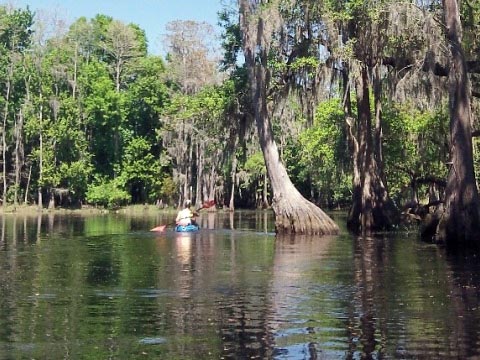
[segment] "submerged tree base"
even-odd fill
[[[339,227],[324,211],[304,198],[300,197],[294,201],[289,197],[278,200],[274,198],[273,207],[275,215],[275,225],[277,234],[291,234],[324,235],[336,235],[339,231]]]

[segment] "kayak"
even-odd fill
[[[194,232],[199,230],[199,226],[196,224],[189,224],[189,225],[182,226],[184,225],[178,225],[175,227],[175,231],[178,232]]]

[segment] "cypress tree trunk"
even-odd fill
[[[15,121],[15,155],[14,153],[15,161],[14,169],[15,171],[15,179],[14,200],[14,204],[15,208],[18,205],[19,201],[18,197],[19,193],[21,176],[21,170],[24,163],[23,138],[22,139],[23,125],[24,120],[23,117],[23,113],[21,109],[20,109]]]
[[[8,190],[7,183],[7,163],[6,159],[7,147],[6,138],[7,122],[9,107],[11,85],[10,76],[10,71],[7,77],[5,95],[4,101],[5,100],[3,117],[2,130],[2,170],[3,186],[2,203],[3,207],[7,205],[7,188]]]
[[[233,141],[232,154],[232,161],[231,180],[232,184],[231,185],[231,190],[229,204],[229,208],[230,212],[235,210],[235,206],[234,202],[236,187],[235,189],[236,180],[237,164],[237,160],[236,151],[238,142],[238,138],[237,135]]]
[[[258,134],[273,194],[272,208],[275,214],[276,233],[296,233],[325,235],[338,233],[338,227],[328,215],[315,205],[304,198],[292,183],[283,164],[280,159],[278,149],[273,137],[272,125],[267,108],[267,97],[266,90],[268,86],[267,58],[268,52],[268,39],[271,35],[264,31],[267,24],[259,11],[255,11],[257,6],[261,7],[263,5],[253,4],[248,0],[239,0],[240,8],[240,26],[243,33],[243,48],[249,79],[252,98],[252,108],[257,127]]]
[[[355,232],[367,233],[372,231],[388,229],[394,224],[397,211],[389,196],[381,176],[381,170],[378,163],[378,159],[381,154],[376,154],[374,144],[369,94],[369,85],[367,67],[362,65],[359,78],[356,83],[357,105],[358,112],[357,119],[356,135],[354,137],[354,172],[352,206],[350,210],[347,225],[349,229]],[[380,135],[381,124],[378,123],[376,133]],[[377,137],[374,142],[381,141]]]
[[[467,73],[465,58],[461,43],[462,31],[457,0],[443,0],[444,12],[447,37],[451,51],[449,78],[450,115],[450,152],[451,158],[450,167],[445,194],[445,210],[438,224],[436,240],[445,243],[451,249],[479,247],[480,243],[480,222],[478,190],[476,186],[473,163],[470,95],[470,85]]]
[[[196,169],[197,173],[196,178],[196,185],[195,198],[194,202],[196,207],[200,207],[202,205],[204,197],[202,191],[202,186],[204,178],[203,170],[204,168],[204,147],[203,140],[199,140],[196,146]]]
[[[40,95],[40,99],[39,120],[40,125],[39,140],[39,183],[40,183],[38,187],[38,208],[40,211],[43,207],[43,198],[42,194],[43,188],[42,189],[43,177],[43,170],[44,172],[43,165],[43,103],[42,105],[43,97],[41,93]]]

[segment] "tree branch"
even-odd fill
[[[438,62],[433,60],[429,61],[430,56],[427,55],[422,66],[421,70],[425,72],[429,72],[431,71],[434,75],[444,77],[448,77],[450,69],[448,65],[444,65]],[[387,57],[383,59],[383,64],[394,68],[400,71],[408,69],[414,66],[413,60],[408,58],[403,58]],[[480,60],[474,60],[470,61],[467,61],[467,72],[471,74],[480,74]],[[476,90],[472,88],[471,96],[476,98],[480,98],[480,91]]]

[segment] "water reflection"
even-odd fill
[[[349,352],[352,356],[357,351],[361,352],[363,358],[371,358],[378,357],[378,350],[384,346],[380,341],[385,337],[381,332],[382,329],[378,329],[380,333],[378,337],[376,333],[377,329],[375,319],[378,317],[375,305],[375,297],[376,291],[382,290],[376,288],[376,284],[382,284],[381,275],[385,265],[382,261],[383,257],[384,241],[370,237],[360,237],[355,240],[355,256],[354,260],[355,268],[355,284],[356,291],[354,297],[356,306],[355,313],[358,314],[358,322],[355,318],[351,319],[352,325],[352,330],[349,336],[351,340],[349,344]]]
[[[175,246],[177,263],[175,268],[176,276],[176,287],[179,298],[190,298],[194,279],[195,263],[192,254],[193,237],[189,234],[180,234],[176,236],[175,242]]]
[[[330,246],[335,237],[321,237],[300,235],[294,236],[289,235],[282,237],[278,236],[275,243],[274,263],[270,293],[271,297],[271,308],[269,324],[276,344],[275,356],[279,358],[306,358],[315,359],[324,347],[321,340],[324,330],[321,324],[320,314],[316,317],[318,303],[310,293],[321,293],[325,288],[319,287],[314,274],[327,261],[326,256]]]
[[[201,215],[202,231],[194,234],[177,234],[170,229],[160,234],[149,233],[148,228],[172,221],[168,216],[124,216],[112,215],[87,217],[48,215],[28,217],[2,217],[0,240],[0,358],[43,358],[48,353],[50,358],[219,359],[317,359],[441,358],[445,359],[478,358],[480,346],[480,268],[478,258],[447,258],[439,247],[422,243],[407,233],[392,233],[374,237],[357,238],[345,232],[335,237],[288,236],[274,237],[272,213],[261,212],[210,213]]]
[[[451,257],[449,260],[451,270],[448,275],[450,290],[449,297],[453,303],[452,310],[456,320],[452,325],[452,333],[449,337],[451,347],[457,346],[459,357],[464,358],[480,358],[480,352],[479,348],[480,334],[480,264],[478,256],[472,255],[459,257]]]

